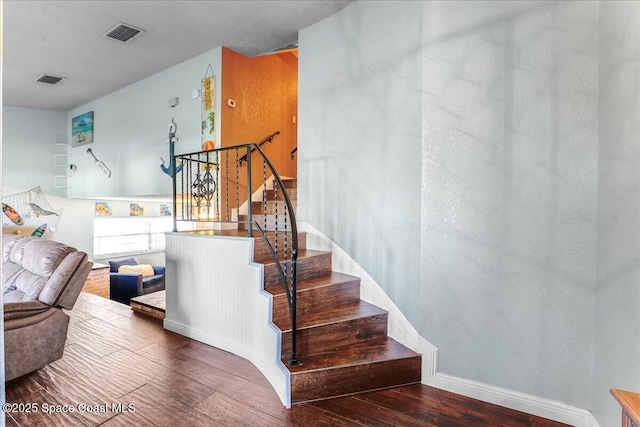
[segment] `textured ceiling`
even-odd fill
[[[8,105],[62,110],[66,111],[219,46],[225,46],[249,56],[265,53],[296,42],[299,31],[335,13],[350,4],[351,0],[329,1],[228,1],[84,0],[44,0],[3,0],[3,59],[3,104]],[[120,22],[142,29],[146,32],[131,42],[125,44],[104,38],[102,34]],[[55,86],[34,82],[43,73],[67,78]]]

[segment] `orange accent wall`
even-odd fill
[[[223,47],[222,52],[221,95],[221,148],[249,142],[258,142],[278,129],[281,133],[275,137],[272,143],[267,143],[261,147],[280,175],[295,178],[297,174],[297,156],[292,161],[289,154],[297,144],[297,118],[297,98],[298,58],[293,52],[287,52],[250,58]],[[246,172],[240,174],[240,187],[246,189]],[[254,168],[261,176],[262,162],[254,162]],[[235,109],[226,104],[229,99],[235,100]],[[262,182],[252,182],[253,187],[257,188]],[[234,175],[235,171],[230,170],[230,176]]]

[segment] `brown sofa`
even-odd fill
[[[61,309],[71,309],[75,303],[92,266],[86,254],[64,244],[35,237],[3,234],[2,241],[3,255],[2,277],[4,297],[5,382],[36,370],[62,357],[70,318]]]

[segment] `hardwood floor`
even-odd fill
[[[427,426],[450,427],[488,426],[558,427],[562,424],[477,401],[422,385],[414,385],[295,406],[291,409],[284,408],[264,377],[251,363],[234,355],[164,330],[158,320],[133,313],[130,307],[83,292],[73,310],[67,313],[72,317],[64,357],[40,370],[5,384],[7,403],[35,404],[36,413],[6,412],[6,426],[212,426]],[[121,404],[128,412],[112,410],[112,404]],[[62,412],[44,413],[44,409]]]

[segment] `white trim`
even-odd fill
[[[582,409],[553,400],[535,396],[474,381],[441,373],[437,373],[426,380],[425,384],[448,391],[485,402],[520,411],[577,427],[599,427],[598,422],[588,410]]]
[[[589,422],[588,426],[591,427],[600,427],[599,423],[598,422],[595,418],[591,412],[589,412]]]
[[[577,427],[600,427],[591,412],[556,401],[465,379],[438,372],[438,349],[424,338],[420,336],[402,313],[370,275],[342,249],[309,223],[298,222],[298,232],[307,232],[307,248],[332,252],[332,270],[361,277],[361,299],[378,306],[388,311],[388,334],[392,338],[422,355],[422,383],[428,385],[482,401],[531,414]]]

